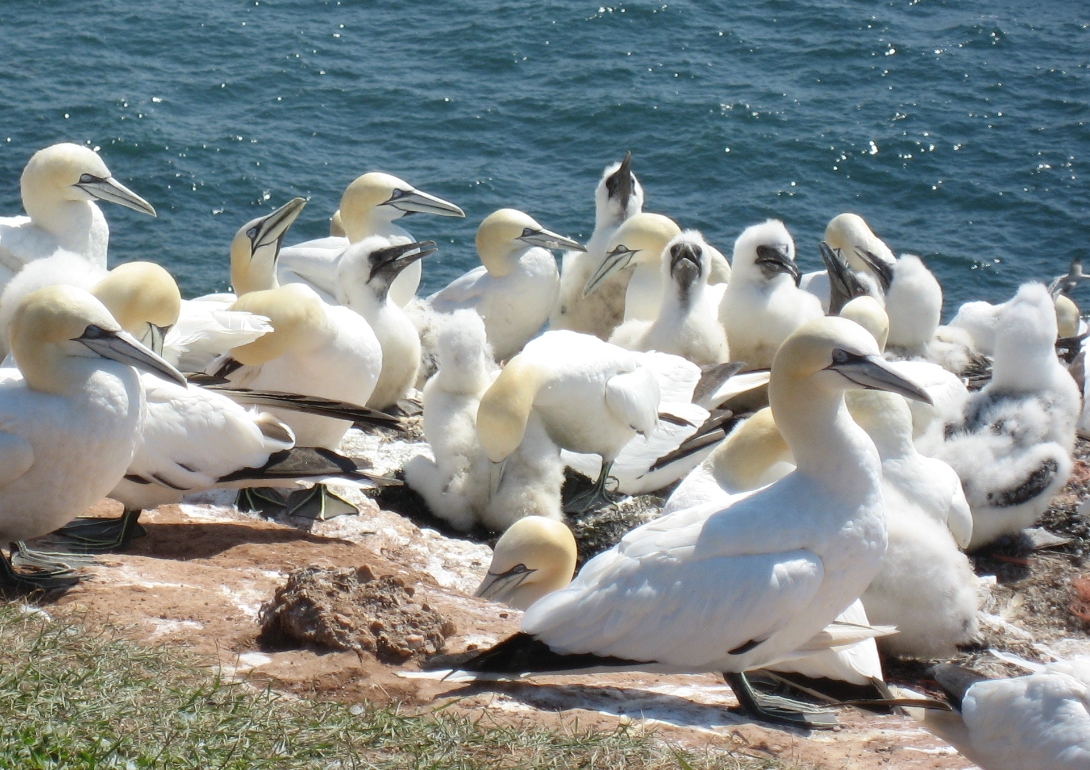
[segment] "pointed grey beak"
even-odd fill
[[[487,599],[493,599],[498,595],[506,595],[523,583],[535,570],[530,569],[521,563],[502,573],[495,573],[489,572],[476,591],[474,596]]]
[[[465,217],[464,211],[456,205],[416,189],[404,190],[397,189],[393,192],[390,197],[383,205],[387,205],[406,213],[428,213],[442,216]]]
[[[620,166],[606,181],[607,194],[609,199],[616,200],[620,203],[622,212],[627,209],[633,190],[633,177],[631,171],[631,163],[632,155],[630,150],[626,155]]]
[[[870,270],[878,279],[882,286],[884,292],[888,292],[893,278],[892,265],[888,263],[870,251],[856,247],[855,252],[858,257]]]
[[[782,244],[774,246],[762,244],[756,247],[757,257],[756,262],[767,280],[771,280],[776,274],[781,273],[789,275],[793,278],[796,286],[800,285],[801,276],[798,266],[790,256],[787,246]]]
[[[148,330],[143,339],[138,340],[156,354],[162,356],[165,343],[165,338],[172,326],[159,326],[148,323]]]
[[[490,462],[490,468],[489,491],[489,501],[495,496],[502,482],[506,464],[506,459],[499,462]]]
[[[542,247],[548,249],[565,249],[584,252],[587,250],[580,244],[574,240],[544,229],[537,230],[526,228],[518,239],[530,245]]]
[[[307,203],[307,199],[296,197],[270,214],[249,223],[246,233],[251,242],[251,250],[255,251],[264,246],[275,245],[278,252],[283,238],[287,231],[297,218]]]
[[[435,241],[426,241],[397,245],[374,251],[370,256],[372,268],[369,277],[369,281],[380,275],[390,281],[411,264],[437,251]]]
[[[818,244],[829,277],[830,283],[829,315],[838,315],[846,304],[857,297],[869,295],[868,287],[860,280],[840,253],[832,249],[824,240]]]
[[[168,362],[147,348],[127,332],[105,330],[93,324],[86,327],[84,334],[75,339],[102,357],[113,360],[162,377],[185,387],[187,382],[183,374]]]
[[[584,288],[582,294],[584,298],[593,293],[610,275],[627,267],[638,250],[629,250],[626,246],[620,245],[607,255],[598,269],[590,278]]]
[[[683,242],[674,245],[670,250],[670,264],[672,270],[680,261],[688,261],[700,267],[702,253],[698,245]]]
[[[833,362],[828,368],[836,371],[849,380],[864,389],[879,390],[896,393],[910,399],[933,405],[931,397],[921,388],[891,369],[885,361],[877,355],[862,356],[837,348],[833,353]]]
[[[112,177],[101,178],[88,174],[83,174],[76,186],[99,200],[111,202],[157,217],[156,212],[152,205]]]

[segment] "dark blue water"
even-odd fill
[[[861,213],[895,250],[923,254],[943,281],[949,302],[1009,296],[1021,281],[1055,275],[1090,245],[1090,11],[1084,3],[1022,0],[975,4],[903,0],[896,2],[703,2],[617,4],[539,2],[493,10],[493,3],[465,0],[403,4],[361,1],[269,0],[136,3],[119,0],[3,0],[0,11],[0,213],[19,212],[18,175],[32,151],[59,140],[87,143],[99,149],[115,175],[158,207],[158,220],[110,205],[111,261],[154,258],[174,270],[189,295],[227,286],[227,246],[238,225],[298,194],[312,199],[288,242],[321,236],[346,184],[365,170],[383,169],[465,208],[467,220],[414,217],[407,223],[416,237],[438,239],[444,251],[425,268],[425,289],[435,289],[476,262],[472,238],[478,221],[501,205],[522,208],[551,229],[586,238],[593,227],[592,193],[603,166],[631,149],[652,210],[668,214],[726,249],[744,226],[774,215],[789,224],[804,264],[818,266],[816,244],[828,219],[845,209]]]

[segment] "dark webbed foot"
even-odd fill
[[[733,691],[744,714],[756,720],[805,730],[822,729],[832,729],[838,725],[838,721],[834,713],[828,710],[814,709],[811,705],[783,697],[760,695],[753,690],[744,673],[725,673],[724,678]]]
[[[607,484],[612,463],[604,464],[598,479],[590,489],[571,498],[564,506],[564,513],[577,515],[583,514],[609,506],[616,505],[624,496],[608,491]]]
[[[74,553],[90,553],[123,552],[129,548],[133,539],[146,536],[146,530],[139,524],[140,510],[126,509],[120,518],[97,518],[79,517],[49,536],[49,541],[58,545],[62,551]]]
[[[71,568],[62,563],[47,560],[35,554],[26,558],[24,562],[35,568],[30,572],[17,572],[8,557],[0,553],[0,588],[22,592],[49,591],[69,588],[80,582],[80,578],[76,576]],[[18,544],[11,544],[12,555],[23,554],[23,549]]]
[[[309,489],[302,489],[286,494],[277,488],[253,488],[240,490],[236,504],[243,512],[257,512],[269,518],[284,514],[323,521],[342,515],[353,515],[359,513],[359,508],[333,492],[323,484],[319,484]]]

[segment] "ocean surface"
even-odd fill
[[[593,191],[603,167],[631,150],[650,210],[668,214],[728,252],[743,227],[770,217],[782,218],[793,233],[803,267],[818,269],[817,243],[829,218],[847,209],[863,215],[895,251],[922,254],[944,283],[948,310],[967,299],[1004,299],[1024,280],[1052,278],[1090,248],[1090,5],[1075,1],[1003,0],[982,4],[926,0],[619,3],[574,2],[494,3],[471,0],[382,4],[371,0],[192,0],[171,4],[121,0],[3,0],[0,11],[0,215],[21,213],[18,178],[31,153],[58,140],[85,143],[99,150],[116,177],[157,206],[157,220],[105,203],[111,227],[111,263],[152,258],[174,271],[188,296],[227,288],[229,241],[242,223],[299,195],[311,200],[286,242],[324,236],[345,185],[366,170],[385,170],[465,208],[464,221],[419,215],[404,222],[417,239],[436,239],[443,251],[425,264],[423,292],[434,290],[478,263],[473,243],[477,223],[498,207],[520,207],[548,228],[585,240],[593,229]]]

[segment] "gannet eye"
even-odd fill
[[[90,174],[85,173],[80,176],[79,180],[79,184],[89,184],[103,181],[103,179]]]
[[[832,359],[834,364],[844,364],[850,361],[853,357],[849,352],[839,348],[835,348],[832,353]]]
[[[391,194],[389,200],[392,201],[399,199],[409,194],[410,191],[399,189],[394,189]]]
[[[519,238],[525,238],[534,235],[536,231],[531,228],[524,228]]]
[[[247,230],[245,234],[252,241],[255,239],[258,233],[259,229],[257,225],[255,225]]]

